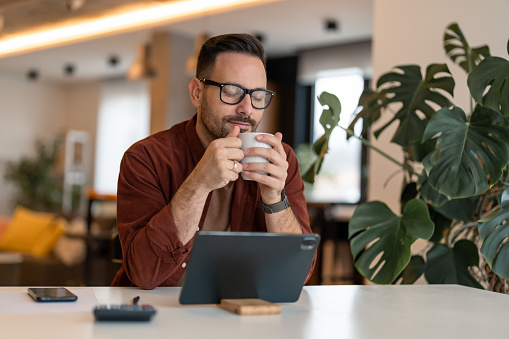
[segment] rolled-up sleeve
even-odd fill
[[[127,277],[136,285],[145,289],[152,289],[165,283],[164,285],[176,285],[183,272],[177,272],[188,257],[192,245],[190,241],[185,247],[178,237],[177,231],[168,201],[160,187],[158,176],[152,165],[135,153],[127,151],[122,159],[119,176],[117,199],[117,225],[123,250],[123,264]]]

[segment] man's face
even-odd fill
[[[210,140],[225,137],[229,134],[235,125],[239,126],[242,132],[251,132],[255,131],[263,115],[263,110],[253,108],[251,104],[251,99],[250,95],[246,94],[242,101],[235,105],[231,105],[224,103],[220,100],[220,88],[212,85],[205,85],[204,94],[198,109],[198,122],[203,124],[204,130]],[[216,59],[214,69],[209,79],[221,83],[230,83],[239,85],[248,89],[266,89],[266,74],[262,61],[256,57],[238,53],[234,53],[229,52],[219,54]]]

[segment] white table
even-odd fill
[[[455,285],[417,285],[412,286],[304,286],[299,302],[282,305],[282,313],[278,315],[240,316],[213,306],[183,306],[178,303],[179,288],[160,288],[150,291],[128,288],[91,287],[99,303],[117,304],[130,302],[135,296],[141,296],[140,302],[154,305],[158,312],[150,323],[96,323],[91,312],[12,314],[0,313],[0,335],[1,339],[16,338],[115,338],[130,339],[173,338],[177,339],[196,338],[210,339],[217,338],[267,339],[272,338],[409,338],[413,339],[428,338],[509,338],[509,296]],[[25,291],[27,287],[2,287],[0,293]],[[81,288],[69,287],[70,291]]]

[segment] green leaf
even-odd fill
[[[315,155],[315,160],[312,161],[312,162],[303,173],[301,176],[303,180],[303,181],[307,182],[311,184],[314,184],[315,179],[316,175],[319,171],[322,163],[323,161],[323,157],[316,157]]]
[[[499,57],[487,57],[472,71],[468,77],[467,82],[471,95],[477,102],[483,106],[488,107],[500,113],[509,118],[509,61]]]
[[[509,189],[507,189],[502,193],[501,205],[501,209],[496,217],[487,222],[479,222],[478,227],[479,234],[482,242],[481,252],[489,265],[495,273],[504,279],[509,279],[509,242],[506,241],[509,239]]]
[[[322,92],[318,99],[322,106],[328,106],[328,108],[324,108],[319,120],[325,131],[325,133],[314,143],[312,148],[316,155],[317,156],[313,162],[302,176],[303,180],[309,183],[314,183],[315,177],[320,171],[325,155],[328,153],[330,136],[332,132],[338,125],[340,120],[341,106],[339,99],[334,95],[327,92]]]
[[[433,164],[427,161],[431,158],[427,156],[427,160],[424,165],[425,169],[419,179],[418,183],[420,186],[420,194],[422,199],[431,206],[433,210],[440,214],[448,219],[452,219],[466,221],[471,220],[476,210],[479,200],[479,196],[468,197],[459,199],[453,199],[449,200],[446,196],[436,191],[429,183],[426,171],[430,171],[433,167]]]
[[[328,151],[328,141],[327,134],[323,134],[319,139],[317,139],[313,145],[313,149],[316,155],[323,157]]]
[[[14,205],[20,205],[34,210],[45,211],[57,211],[61,208],[62,192],[62,184],[58,177],[57,167],[61,146],[64,140],[58,136],[53,142],[47,144],[38,139],[35,144],[35,152],[33,156],[29,157],[24,156],[19,161],[7,162],[5,170],[4,178],[15,185],[17,190],[13,200]]]
[[[439,207],[434,207],[434,209],[448,219],[452,219],[464,221],[468,221],[472,220],[474,214],[475,214],[477,206],[479,202],[480,196],[473,196],[475,197],[470,197],[458,199],[453,199],[447,202]]]
[[[385,95],[377,92],[372,91],[372,90],[368,88],[364,90],[359,99],[358,107],[362,107],[350,124],[348,128],[353,131],[355,130],[355,126],[359,119],[363,120],[362,130],[361,135],[366,135],[369,127],[370,127],[380,118],[381,114],[381,107],[383,107],[388,99]],[[347,140],[351,136],[347,135]]]
[[[416,152],[412,148],[420,147],[423,132],[429,119],[433,116],[435,110],[429,103],[434,103],[441,107],[450,106],[451,102],[444,95],[446,91],[452,96],[455,84],[446,64],[430,64],[427,69],[425,78],[422,77],[420,67],[416,65],[400,66],[396,67],[400,72],[390,72],[382,75],[378,81],[377,88],[384,88],[379,92],[388,98],[383,103],[384,108],[391,104],[395,103],[402,104],[392,120],[375,132],[376,137],[395,121],[399,119],[399,126],[393,137],[392,141],[402,146],[404,150],[411,154]],[[424,118],[420,118],[418,112],[424,113]]]
[[[436,146],[436,141],[432,139],[427,141],[423,143],[418,143],[412,144],[408,147],[406,151],[407,151],[409,160],[416,162],[422,162],[427,155],[434,151],[434,150]]]
[[[362,275],[373,282],[381,284],[390,284],[396,279],[409,262],[411,257],[410,246],[419,238],[428,240],[432,235],[434,226],[429,217],[426,204],[421,199],[412,199],[405,205],[402,216],[395,215],[384,203],[376,201],[361,204],[355,211],[349,223],[349,238],[351,242],[351,249],[355,262],[355,266]]]
[[[417,183],[413,182],[409,182],[404,188],[401,195],[400,202],[403,206],[404,205],[409,201],[414,198],[418,195],[417,187]]]
[[[435,226],[434,232],[432,236],[429,240],[434,243],[440,243],[446,236],[450,229],[452,224],[452,220],[435,211],[433,208],[430,208],[430,218],[433,222]]]
[[[314,183],[314,170],[315,162],[317,157],[316,153],[312,150],[312,145],[305,143],[299,145],[295,150],[298,160],[300,173],[303,181],[310,183]]]
[[[506,137],[509,133],[508,122],[502,115],[488,108],[478,106],[468,122],[464,111],[457,107],[440,109],[430,121],[424,133],[423,140],[438,138],[436,150],[432,157],[432,166],[428,163],[424,164],[429,178],[428,182],[435,190],[451,199],[463,198],[481,194],[500,178],[503,170],[509,161],[509,142]]]
[[[444,34],[444,48],[448,57],[454,62],[458,64],[469,74],[479,62],[484,58],[490,56],[489,46],[485,45],[477,48],[471,48],[468,43],[457,23],[454,23],[448,26]]]
[[[428,177],[426,171],[432,169],[433,163],[431,157],[435,154],[431,153],[424,159],[423,164],[425,169],[419,178],[418,183],[420,187],[420,194],[421,198],[428,204],[434,207],[438,207],[442,206],[450,200],[445,196],[436,191],[434,188],[429,185],[428,181]]]
[[[310,167],[309,168],[307,171],[302,174],[302,177],[303,181],[313,184],[315,180],[315,172],[314,165]]]
[[[338,125],[340,120],[341,106],[339,99],[334,95],[325,91],[317,98],[322,106],[328,106],[330,109],[323,109],[322,113],[319,120],[325,131],[326,138],[328,144],[330,134],[331,134],[334,128]]]
[[[328,153],[330,136],[332,132],[338,125],[340,120],[341,106],[339,99],[334,95],[327,92],[322,92],[318,99],[322,106],[328,106],[328,108],[324,108],[319,120],[325,131],[325,132],[313,145],[311,149],[317,155],[314,156],[305,155],[306,160],[306,168],[303,172],[302,179],[306,182],[313,184],[315,180],[315,176],[319,173],[325,156]],[[310,163],[310,158],[314,159]]]
[[[403,271],[400,277],[402,277],[401,284],[412,284],[416,282],[424,272],[426,264],[424,260],[421,256],[417,255],[416,256],[412,256],[409,263]]]
[[[426,171],[428,171],[432,168],[433,164],[428,161],[431,157],[427,157],[424,165],[425,169],[419,179],[418,184],[421,185],[420,191],[421,197],[426,203],[433,207],[433,210],[447,218],[452,219],[466,221],[471,220],[476,210],[480,198],[477,196],[449,200],[446,196],[438,192],[428,183],[428,179]],[[430,154],[432,157],[434,154]]]
[[[427,262],[425,270],[425,276],[427,281],[431,284],[457,284],[474,287],[483,289],[482,287],[472,276],[467,268],[479,265],[479,259],[478,250],[475,244],[467,239],[457,241],[452,249],[442,244],[435,244],[431,250],[427,254]]]

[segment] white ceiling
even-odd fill
[[[149,29],[126,33],[9,57],[0,58],[0,76],[25,76],[29,69],[38,69],[41,79],[63,80],[72,81],[119,76],[123,76],[130,65],[134,61],[137,45],[143,41],[147,41],[154,30],[168,30],[174,33],[191,38],[204,31],[211,35],[235,32],[246,32],[263,35],[263,43],[269,57],[293,55],[302,50],[370,39],[372,35],[372,12],[373,0],[287,0],[235,10],[230,12],[198,18]],[[338,20],[339,28],[336,32],[330,32],[325,29],[325,22],[328,19]],[[76,72],[71,78],[64,75],[63,68],[68,62],[76,65]],[[120,63],[115,67],[111,67],[107,61],[111,55],[119,56]]]

